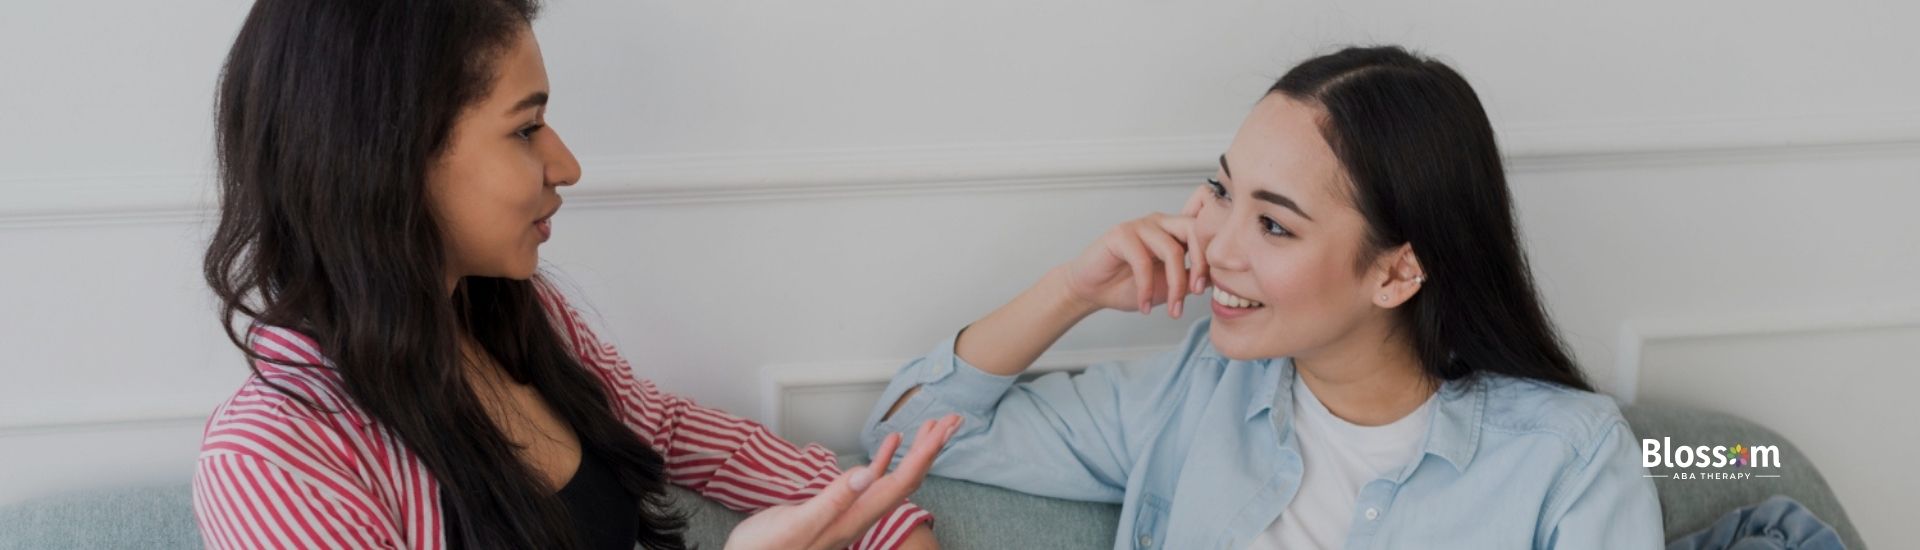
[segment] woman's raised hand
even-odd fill
[[[1104,234],[1068,265],[1067,286],[1074,297],[1094,306],[1125,311],[1149,312],[1155,305],[1167,303],[1169,316],[1177,318],[1182,312],[1184,296],[1200,292],[1205,282],[1204,244],[1202,236],[1197,235],[1194,220],[1211,195],[1203,186],[1191,197],[1180,215],[1156,213],[1120,224]]]
[[[900,434],[891,434],[876,451],[872,465],[850,468],[817,495],[804,502],[768,508],[746,519],[730,534],[725,547],[732,550],[791,549],[823,550],[844,548],[866,532],[880,519],[900,505],[919,487],[937,454],[961,423],[959,415],[923,422],[909,452],[890,474],[887,469],[901,441]]]

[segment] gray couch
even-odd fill
[[[1778,494],[1793,497],[1834,527],[1851,548],[1865,548],[1840,503],[1812,464],[1785,439],[1764,427],[1727,415],[1673,407],[1635,405],[1624,410],[1637,435],[1645,437],[1672,437],[1677,441],[1751,441],[1780,442],[1782,477],[1725,482],[1657,480],[1669,539],[1703,528],[1724,512]],[[199,547],[188,487],[184,484],[48,497],[0,508],[0,549],[105,548],[171,549]],[[929,479],[913,499],[937,516],[937,536],[947,549],[1107,549],[1112,547],[1118,506],[1035,497],[967,482],[935,478]],[[742,516],[684,491],[677,494],[694,516],[688,537],[702,548],[721,549],[727,532]]]

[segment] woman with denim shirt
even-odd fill
[[[1536,293],[1523,252],[1493,131],[1474,91],[1455,70],[1395,47],[1352,48],[1306,61],[1283,76],[1254,107],[1220,161],[1220,168],[1177,215],[1155,214],[1116,226],[1073,261],[1052,270],[1028,290],[897,373],[863,430],[863,444],[874,450],[884,434],[953,412],[967,417],[936,461],[931,473],[1053,497],[1122,503],[1116,548],[1659,548],[1663,523],[1655,488],[1634,454],[1638,442],[1611,398],[1594,392],[1563,347]],[[1211,292],[1213,316],[1195,323],[1179,346],[1157,357],[1016,381],[1018,375],[1078,321],[1101,309],[1145,312],[1162,303],[1178,318],[1185,295]]]

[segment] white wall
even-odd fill
[[[543,254],[594,305],[637,368],[669,389],[844,446],[850,407],[797,407],[813,417],[773,418],[812,388],[856,390],[1013,294],[1113,222],[1172,207],[1198,181],[1260,90],[1295,61],[1343,42],[1401,42],[1451,59],[1478,87],[1503,137],[1529,246],[1548,301],[1589,373],[1613,394],[1628,398],[1650,381],[1731,361],[1741,347],[1687,356],[1642,349],[1646,334],[1713,332],[1751,318],[1890,319],[1919,310],[1920,230],[1920,38],[1905,27],[1920,16],[1914,3],[1618,2],[1571,6],[1542,3],[1070,2],[628,2],[557,0],[538,26],[556,95],[551,118],[587,166]],[[98,456],[126,477],[184,476],[200,418],[239,383],[245,368],[220,336],[196,268],[206,229],[212,78],[246,6],[232,2],[118,2],[11,5],[0,38],[0,246],[0,470],[32,472],[0,480],[0,502],[85,482],[100,469],[68,458]],[[1798,422],[1776,425],[1787,437],[1858,450],[1815,455],[1827,471],[1874,467],[1857,455],[1916,456],[1915,437],[1820,440],[1819,427],[1859,421],[1862,409],[1890,428],[1920,419],[1876,394],[1868,403],[1816,394]],[[1060,366],[1173,342],[1184,323],[1114,314],[1096,317],[1061,343]],[[1860,509],[1911,510],[1909,494],[1835,482],[1871,541],[1892,541],[1898,524]],[[1851,382],[1902,389],[1917,382],[1911,353],[1882,353]],[[1761,408],[1713,399],[1724,388],[1678,388],[1659,396],[1771,420]],[[1802,367],[1766,362],[1737,372],[1765,381]],[[1830,342],[1782,343],[1804,352]],[[846,394],[811,393],[817,404]]]

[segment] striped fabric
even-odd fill
[[[333,369],[287,367],[259,361],[260,373],[215,411],[207,426],[193,486],[195,507],[203,539],[209,548],[376,548],[445,549],[438,485],[423,463],[394,436],[349,402],[339,375]],[[757,424],[658,390],[651,382],[637,380],[613,346],[599,339],[559,292],[542,282],[535,285],[548,312],[588,368],[611,389],[618,415],[633,431],[665,456],[671,482],[695,491],[734,510],[751,512],[775,505],[802,501],[819,492],[840,473],[834,454],[817,444],[800,449]],[[257,325],[251,333],[250,346],[261,355],[277,360],[331,366],[310,337],[290,330]],[[897,549],[912,526],[932,520],[929,513],[904,502],[852,546],[859,549]],[[312,410],[265,383],[268,379],[335,413]]]

